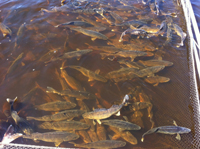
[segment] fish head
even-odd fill
[[[188,133],[191,132],[191,129],[184,127],[180,127],[180,134],[184,133]]]

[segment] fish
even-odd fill
[[[164,44],[165,45],[169,44],[172,40],[172,28],[168,26],[167,31],[167,38]]]
[[[83,130],[79,130],[78,132],[80,137],[82,137],[82,139],[85,143],[89,143],[92,142],[91,138],[90,137],[87,132],[88,131]]]
[[[141,127],[137,125],[126,121],[115,119],[112,119],[108,120],[104,120],[100,121],[103,123],[101,124],[108,125],[114,127],[119,128],[120,131],[129,130],[140,130],[141,128]]]
[[[148,134],[157,133],[168,134],[170,135],[177,134],[176,138],[177,140],[181,140],[180,134],[188,133],[191,132],[191,129],[185,127],[177,126],[175,120],[174,123],[176,126],[162,126],[154,128],[151,129],[146,132],[142,135],[142,137],[141,141],[143,142],[144,140],[144,136]]]
[[[59,121],[57,122],[45,122],[39,125],[38,128],[45,129],[49,129],[61,131],[69,131],[80,130],[84,130],[89,128],[91,126],[89,125],[81,122],[75,121]]]
[[[94,142],[99,141],[99,139],[96,132],[90,129],[88,130],[87,131],[87,132],[90,137],[93,143]]]
[[[114,105],[108,109],[103,108],[97,109],[93,110],[95,111],[84,113],[82,116],[85,118],[91,119],[95,120],[94,119],[100,124],[101,124],[101,121],[99,120],[108,118],[114,114],[119,115],[120,115],[120,109],[126,104],[129,99],[129,96],[127,95],[126,94],[121,104],[119,105]]]
[[[117,24],[116,22],[115,25],[116,26],[126,26],[130,27],[131,26],[138,27],[136,28],[143,26],[143,25],[147,25],[149,22],[154,21],[152,19],[148,19],[144,20],[145,19],[141,20],[134,20],[128,21],[121,23]]]
[[[98,32],[91,30],[84,29],[80,27],[72,28],[70,26],[70,29],[76,31],[80,32],[85,35],[92,37],[91,41],[92,40],[99,39],[107,40],[109,38],[104,35]]]
[[[113,140],[100,140],[102,141],[98,141],[84,144],[77,144],[73,142],[69,142],[69,143],[74,144],[75,147],[90,148],[101,148],[99,149],[106,148],[115,148],[124,147],[126,144],[127,143],[123,141]]]
[[[14,128],[11,124],[7,129],[5,133],[4,134],[3,138],[0,143],[0,148],[4,148],[4,145],[8,144],[18,138],[23,136],[23,134],[19,133],[14,133],[15,131],[14,132]]]
[[[123,23],[124,21],[124,19],[114,12],[110,11],[109,10],[110,15],[115,19],[115,23]]]
[[[136,62],[132,62],[127,60],[121,59],[117,60],[117,62],[119,62],[122,66],[123,64],[130,68],[141,69],[145,68],[145,66],[141,64]]]
[[[63,54],[62,56],[58,57],[55,58],[50,61],[60,60],[64,59],[77,58],[78,61],[80,58],[80,57],[93,51],[94,50],[86,49],[85,50],[81,50],[68,52]]]
[[[161,66],[154,66],[145,68],[138,71],[137,72],[136,74],[138,77],[142,77],[140,78],[147,76],[151,76],[155,74],[153,73],[156,73],[164,69],[166,67],[163,65],[159,65]]]
[[[88,47],[94,50],[101,51],[109,53],[115,53],[123,50],[124,49],[117,48],[113,46],[90,46]]]
[[[157,86],[159,83],[165,83],[170,81],[170,78],[159,76],[151,76],[153,77],[148,77],[143,80],[148,83],[153,84],[153,86]]]
[[[3,35],[3,37],[4,37],[8,36],[11,40],[12,33],[11,29],[7,26],[4,24],[0,22],[0,29]]]
[[[49,93],[54,93],[62,96],[75,97],[80,100],[85,99],[95,99],[96,97],[95,95],[86,91],[68,90],[70,89],[60,91],[60,92],[56,90],[51,87],[46,86],[48,87],[47,88],[46,92]]]
[[[116,135],[121,137],[122,138],[126,141],[133,145],[136,145],[138,142],[136,138],[128,131],[121,131],[117,128],[113,127],[109,127],[110,129],[116,133],[117,134],[112,137],[113,140],[116,136]]]
[[[99,140],[106,140],[107,139],[105,127],[103,125],[97,124],[97,129],[96,133],[97,131],[97,137],[98,135]]]
[[[71,12],[76,13],[89,15],[93,15],[97,14],[96,9],[97,8],[90,8],[86,9],[77,9]]]
[[[94,72],[89,70],[85,68],[84,67],[71,65],[72,66],[69,66],[67,67],[75,69],[81,72],[84,76],[88,77],[88,81],[91,82],[89,81],[94,81],[95,80],[103,82],[107,82],[107,79],[102,76],[98,74],[100,70],[98,69]]]
[[[15,112],[13,106],[14,102],[17,100],[17,96],[15,99],[6,98],[8,99],[6,99],[9,104],[10,104],[11,110],[11,116],[15,122],[18,127],[19,125],[20,130],[25,134],[29,134],[28,135],[34,132],[32,128],[28,122],[29,121],[27,121],[23,118],[18,115],[16,110]]]
[[[166,67],[174,65],[173,64],[173,62],[163,60],[159,60],[151,59],[153,60],[148,60],[144,61],[140,60],[138,62],[144,65],[149,67],[156,66],[164,65]]]
[[[71,109],[77,106],[76,105],[76,104],[71,102],[61,101],[56,101],[54,102],[49,102],[41,105],[37,105],[34,107],[38,110],[51,111],[59,111],[64,110]]]
[[[59,112],[55,114],[51,115],[47,115],[40,117],[33,117],[29,116],[28,115],[27,120],[31,120],[44,121],[59,121],[73,119],[71,118],[77,117],[83,114],[85,111],[79,110],[67,110],[65,111]]]
[[[115,79],[123,77],[123,78],[128,77],[128,75],[132,74],[136,74],[138,70],[139,69],[133,68],[120,68],[119,70],[115,70],[108,73],[108,75],[107,73],[105,77],[109,79]]]
[[[19,44],[22,39],[24,31],[25,31],[26,27],[26,23],[23,23],[19,28],[17,34],[17,36],[15,42],[14,48],[16,48]]]
[[[18,56],[12,63],[9,67],[7,71],[7,76],[13,72],[17,67],[18,66],[20,61],[22,60],[24,53],[23,52],[19,55]]]
[[[174,29],[177,34],[177,35],[181,37],[181,41],[182,42],[178,43],[177,47],[183,46],[184,44],[183,43],[187,35],[185,32],[182,31],[184,30],[180,29],[182,28],[177,25],[178,24],[173,24]]]
[[[62,132],[56,131],[57,132],[52,132],[38,133],[40,132],[33,133],[29,135],[23,135],[23,138],[37,140],[39,140],[47,142],[51,142],[55,143],[55,145],[56,147],[60,145],[62,142],[76,140],[80,137],[77,134],[73,133],[66,132]]]
[[[93,25],[89,23],[82,21],[72,21],[68,22],[56,25],[55,27],[65,27],[69,25],[79,26],[84,27],[92,27]]]
[[[74,90],[84,91],[85,90],[84,87],[82,87],[81,83],[76,80],[76,79],[69,75],[68,74],[64,69],[61,69],[61,77],[64,78],[68,85]]]

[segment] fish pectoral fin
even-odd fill
[[[118,111],[116,115],[115,113],[116,116],[120,116],[120,111]]]
[[[57,148],[61,143],[62,142],[60,142],[56,142],[54,143]]]
[[[99,74],[100,73],[100,69],[98,69],[94,71],[96,72],[94,73]]]
[[[173,124],[176,126],[178,126],[175,120],[173,120]]]
[[[177,133],[176,139],[180,141],[181,139],[181,138],[180,134]]]
[[[96,40],[98,38],[91,38],[92,41]]]
[[[111,140],[116,140],[120,138],[121,137],[120,134],[114,134],[116,135],[112,136]]]
[[[155,84],[152,85],[154,86],[158,86],[159,83],[155,83]]]
[[[93,124],[96,125],[95,119],[94,121],[93,119]]]
[[[96,121],[100,124],[101,124],[101,121],[99,120]]]

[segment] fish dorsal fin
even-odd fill
[[[97,74],[99,74],[100,73],[100,69],[98,69],[94,72]]]

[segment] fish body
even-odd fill
[[[65,111],[59,112],[55,114],[51,115],[47,115],[40,117],[27,117],[27,120],[31,120],[44,121],[60,121],[75,118],[73,117],[77,117],[83,114],[85,111],[79,110],[67,110]]]
[[[142,56],[146,56],[148,54],[146,52],[140,51],[127,50],[125,51],[120,51],[117,53],[115,54],[122,57],[130,57],[132,62],[136,57]]]
[[[148,67],[138,71],[137,73],[138,77],[152,76],[153,74],[158,72],[164,69],[166,67],[163,65],[159,66],[156,66]]]
[[[177,45],[179,46],[183,46],[184,44],[183,43],[185,39],[187,34],[183,32],[184,31],[180,28],[182,27],[180,27],[176,24],[173,24],[174,29],[177,34],[177,35],[181,37],[181,42]]]
[[[109,38],[104,35],[98,32],[91,30],[84,29],[80,27],[76,27],[78,28],[71,28],[69,29],[74,30],[80,32],[85,35],[92,37],[92,40],[97,39],[95,38],[106,40]]]
[[[124,147],[126,144],[127,143],[123,141],[111,140],[100,140],[102,141],[98,141],[84,144],[77,144],[73,143],[75,147],[90,148],[102,148],[100,149],[105,148],[115,148]]]
[[[33,133],[30,135],[24,135],[23,138],[31,139],[35,140],[39,140],[47,142],[54,142],[55,144],[55,146],[59,146],[62,142],[74,140],[78,139],[80,137],[76,134],[67,132],[61,132],[58,131],[54,132],[49,132],[41,133],[35,132],[37,133]]]
[[[103,125],[98,124],[97,127],[97,135],[100,141],[101,140],[106,140],[107,136],[106,138],[106,131]]]
[[[99,141],[99,139],[96,132],[90,129],[88,130],[87,131],[87,132],[90,137],[93,143],[94,142]]]
[[[0,29],[3,34],[3,37],[8,36],[11,40],[12,33],[11,29],[7,26],[4,24],[0,22]]]
[[[97,109],[93,110],[95,111],[84,113],[82,116],[85,118],[92,119],[94,120],[95,118],[100,125],[101,123],[101,121],[99,120],[108,118],[114,114],[118,113],[120,109],[125,105],[129,98],[128,95],[126,95],[123,100],[123,102],[119,105],[114,105],[108,109],[103,108]]]
[[[17,97],[14,99],[7,98],[7,102],[9,103],[11,108],[10,107],[11,111],[11,116],[15,122],[18,127],[19,125],[19,127],[24,134],[28,134],[28,135],[34,132],[32,128],[28,122],[29,121],[27,121],[21,117],[17,114],[17,111],[14,111],[13,106],[14,102],[16,101]]]
[[[96,73],[85,68],[80,66],[71,66],[73,65],[67,67],[69,67],[75,69],[79,71],[85,76],[89,78],[88,81],[91,81],[95,80],[103,82],[107,82],[107,79],[97,73]]]
[[[157,133],[167,134],[171,135],[176,134],[182,134],[191,132],[191,130],[189,128],[177,126],[161,126],[159,127],[153,128],[149,130],[142,135],[142,137],[141,141],[143,142],[144,140],[144,136],[148,134]],[[179,138],[180,140],[180,137]]]
[[[92,27],[93,25],[89,23],[82,21],[72,21],[64,23],[54,26],[57,27],[64,27],[70,25],[78,26],[87,27]]]
[[[76,105],[76,104],[71,102],[61,101],[57,101],[53,102],[49,102],[41,105],[34,106],[39,110],[50,111],[59,111],[64,110],[71,109],[77,106]]]
[[[97,13],[96,10],[97,9],[88,8],[90,9],[78,9],[71,12],[76,13],[89,15],[93,15]]]
[[[123,64],[130,68],[141,69],[145,67],[145,66],[142,65],[142,64],[135,62],[127,61],[129,60],[119,59],[121,60],[117,60],[122,66]]]
[[[92,142],[90,137],[87,132],[88,131],[83,130],[79,130],[78,132],[80,136],[85,143],[89,143]]]
[[[20,41],[22,38],[24,32],[26,28],[26,23],[23,23],[19,28],[17,34],[15,45],[15,48],[18,44],[19,46]]]
[[[45,122],[39,125],[38,127],[44,129],[49,129],[61,131],[69,131],[80,130],[84,130],[89,128],[91,126],[89,125],[81,122],[75,121],[59,121],[57,122]]]
[[[173,62],[171,62],[163,60],[149,60],[145,61],[139,60],[138,62],[144,65],[149,67],[156,66],[164,65],[165,67],[170,66],[174,65],[173,64]]]
[[[109,120],[102,120],[102,124],[107,125],[118,128],[121,130],[140,130],[141,128],[141,127],[137,125],[126,121],[116,119],[113,119]]]
[[[109,10],[110,15],[115,19],[115,23],[123,23],[124,21],[124,19],[114,12],[110,11]]]
[[[148,77],[143,80],[148,83],[153,84],[153,86],[157,86],[159,83],[163,83],[171,81],[170,80],[170,78],[159,76],[151,76],[153,77]]]
[[[124,49],[117,48],[113,46],[90,46],[90,48],[94,50],[101,51],[109,53],[115,53],[123,50]]]
[[[80,83],[80,81],[79,83],[76,79],[69,75],[67,73],[64,69],[61,69],[61,77],[63,77],[69,86],[74,90],[84,91],[84,89]]]

